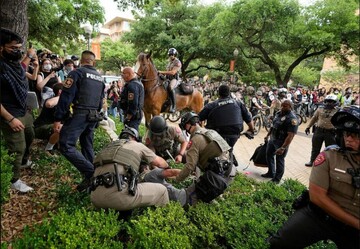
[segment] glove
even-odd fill
[[[309,135],[310,133],[310,128],[306,128],[305,131],[306,135]]]
[[[247,131],[243,134],[250,140],[254,138],[254,133],[250,131]]]

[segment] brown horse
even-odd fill
[[[141,53],[138,55],[136,67],[138,76],[140,77],[145,89],[145,95],[143,111],[144,111],[146,125],[147,127],[152,117],[156,115],[159,115],[164,108],[163,105],[167,101],[168,97],[168,93],[164,86],[162,80],[158,77],[158,72],[151,58],[151,51],[149,54]],[[189,109],[197,113],[201,111],[204,105],[203,96],[196,88],[192,93],[188,95],[183,95],[176,92],[176,107],[178,112],[184,109]]]

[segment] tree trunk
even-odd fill
[[[0,23],[1,27],[11,30],[19,34],[24,40],[26,42],[28,35],[28,19],[27,12],[28,0],[0,0]]]

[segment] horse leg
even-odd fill
[[[146,112],[144,111],[145,120],[145,124],[146,128],[149,128],[149,124],[151,119],[151,113]]]

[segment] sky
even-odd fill
[[[104,7],[105,11],[105,15],[106,21],[107,22],[114,18],[114,17],[119,16],[130,18],[132,17],[130,11],[124,12],[120,11],[117,7],[116,3],[112,0],[99,0],[100,4]],[[299,0],[300,4],[301,4],[305,6],[310,4],[316,0]],[[200,0],[201,3],[206,4],[211,4],[221,0]],[[226,0],[230,2],[233,0]]]

